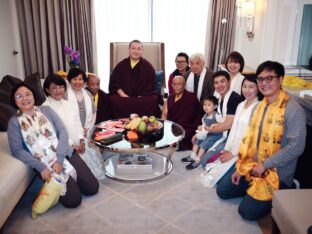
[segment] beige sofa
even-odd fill
[[[0,132],[0,227],[2,227],[8,217],[32,181],[35,175],[35,171],[30,168],[20,161],[14,158],[11,154],[9,148],[7,136],[7,132]]]
[[[273,225],[273,229],[272,233],[295,234],[299,233],[306,234],[308,229],[312,224],[312,189],[291,189],[287,190],[279,190],[273,193],[272,208],[272,212],[271,214],[274,222]]]

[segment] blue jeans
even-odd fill
[[[208,134],[207,138],[204,140],[197,140],[196,143],[201,148],[205,150],[207,150],[211,148],[215,143],[216,142],[222,137],[222,134],[216,133],[218,134]]]
[[[263,201],[257,200],[253,198],[246,193],[249,183],[245,178],[246,177],[241,177],[239,185],[232,184],[231,177],[235,170],[235,165],[233,165],[227,173],[222,178],[217,185],[216,191],[218,196],[222,199],[228,199],[240,197],[244,197],[238,208],[238,212],[244,219],[251,220],[256,220],[261,218],[265,216],[271,212],[272,201]],[[287,188],[284,182],[280,182],[280,189]]]
[[[213,156],[215,154],[223,150],[226,142],[226,140],[224,141],[217,146],[214,151],[207,151],[204,156],[200,159],[200,163],[204,168],[207,163],[207,160]]]

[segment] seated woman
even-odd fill
[[[8,126],[8,139],[10,148],[12,155],[26,164],[38,171],[44,181],[48,181],[52,176],[60,178],[66,186],[59,200],[64,207],[73,208],[80,205],[82,198],[81,193],[85,195],[92,195],[98,193],[99,184],[95,177],[76,151],[72,147],[68,145],[68,135],[66,129],[61,120],[58,116],[51,108],[42,106],[42,107],[35,106],[35,98],[33,90],[26,84],[22,82],[15,87],[11,93],[11,102],[14,107],[18,109],[17,113],[10,120]]]
[[[54,74],[46,78],[43,85],[44,91],[47,96],[46,100],[43,104],[51,107],[59,116],[63,122],[67,130],[69,137],[69,144],[80,154],[82,159],[83,159],[97,179],[104,179],[105,175],[103,167],[103,161],[102,157],[100,153],[94,149],[90,148],[87,141],[84,136],[84,130],[81,124],[79,114],[75,112],[71,105],[68,101],[63,99],[67,88],[65,80],[58,75]]]
[[[89,132],[93,127],[95,123],[96,117],[96,108],[92,96],[84,87],[87,78],[85,73],[82,69],[78,68],[71,68],[68,73],[67,79],[69,84],[67,88],[67,96],[65,97],[71,105],[75,115],[80,116],[80,120],[81,124],[84,129],[84,136],[87,137]]]
[[[110,101],[111,109],[115,118],[120,118],[129,117],[131,113],[135,113],[140,116],[147,115],[153,115],[156,117],[160,117],[161,112],[158,104],[161,100],[156,90],[156,76],[155,71],[151,64],[145,59],[141,57],[143,48],[142,44],[139,40],[135,40],[129,43],[129,57],[119,62],[112,72],[109,84]]]
[[[189,57],[186,53],[182,52],[181,52],[179,53],[178,53],[175,59],[176,67],[176,69],[171,73],[169,77],[168,82],[169,95],[174,94],[174,91],[172,85],[173,78],[176,76],[184,76],[185,73],[190,69],[189,64]]]
[[[256,76],[254,75],[247,75],[243,80],[241,90],[242,90],[242,94],[245,100],[238,105],[236,111],[231,129],[223,151],[220,157],[221,162],[223,163],[228,161],[234,157],[238,155],[239,146],[245,131],[249,122],[250,117],[256,105],[262,100],[263,96],[258,90]]]

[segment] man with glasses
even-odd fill
[[[251,118],[247,129],[240,145],[236,167],[229,171],[218,184],[217,191],[218,196],[223,199],[228,199],[238,197],[244,197],[238,209],[238,211],[243,218],[250,220],[256,220],[265,216],[270,213],[273,192],[278,189],[292,188],[295,171],[298,158],[304,150],[306,135],[306,126],[305,113],[301,106],[282,89],[283,78],[285,73],[283,65],[277,62],[267,61],[257,67],[257,85],[264,98],[255,109]]]
[[[182,52],[178,53],[175,59],[176,67],[176,69],[171,73],[169,77],[168,82],[169,95],[174,93],[174,91],[172,85],[172,81],[175,76],[182,76],[190,69],[189,64],[189,57],[186,53]]]
[[[213,79],[212,78],[214,73],[209,69],[205,67],[205,60],[203,54],[199,53],[196,53],[190,56],[190,69],[184,76],[186,80],[186,90],[195,94],[200,102],[203,103],[204,97],[211,96],[215,93],[214,92]]]

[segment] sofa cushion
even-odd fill
[[[36,173],[31,168],[15,158],[11,155],[8,144],[7,133],[1,132],[0,135],[0,163],[1,167],[0,172],[0,208],[1,212],[0,219],[0,227],[1,227],[16,205],[26,190],[33,179]]]
[[[34,91],[36,95],[36,105],[41,105],[46,99],[41,83],[41,81],[39,73],[35,73],[25,78],[24,82],[28,84]]]
[[[16,109],[11,106],[11,105],[0,103],[0,131],[7,131],[7,127],[9,119],[16,113]]]
[[[7,76],[4,76],[0,84],[0,90],[3,90],[9,93],[11,93],[11,91],[15,85],[21,83],[21,80],[15,77],[9,75],[5,75]]]
[[[291,189],[287,190],[279,190],[273,193],[272,208],[272,216],[274,220],[280,229],[281,233],[307,233],[307,229],[312,223],[312,189]]]
[[[158,94],[162,95],[163,92],[161,91],[163,91],[162,88],[164,73],[162,70],[158,70],[160,71],[156,71],[156,90]]]

